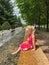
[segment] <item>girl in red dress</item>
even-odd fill
[[[18,50],[12,53],[12,55],[17,54],[21,49],[21,51],[25,51],[31,49],[32,49],[33,52],[35,49],[35,36],[34,32],[35,32],[34,26],[29,25],[29,27],[28,25],[25,29],[25,33],[24,40],[19,46]]]

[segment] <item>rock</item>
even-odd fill
[[[35,51],[31,51],[31,50],[26,51],[22,51],[19,58],[18,63],[17,65],[49,65],[49,62],[46,56],[43,52],[41,48],[39,48]]]

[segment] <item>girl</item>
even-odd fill
[[[25,51],[31,49],[33,50],[31,51],[35,50],[35,37],[34,33],[35,31],[34,26],[29,25],[29,27],[28,25],[25,29],[25,35],[24,40],[19,46],[18,50],[12,53],[12,55],[17,54],[21,49],[21,51]]]

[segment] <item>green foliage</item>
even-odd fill
[[[21,22],[20,17],[18,17],[18,24],[17,22],[18,25],[16,26],[22,26],[22,22],[21,24],[20,20]]]
[[[0,24],[2,27],[3,30],[4,28],[6,29],[7,28],[8,30],[10,27],[8,28],[8,26],[4,23],[7,21],[9,24],[9,26],[10,24],[12,29],[13,28],[17,27],[17,26],[18,25],[19,26],[18,24],[22,24],[21,23],[21,20],[19,23],[16,15],[13,15],[13,7],[11,3],[10,4],[10,0],[0,0]],[[5,28],[4,25],[6,25],[6,28]],[[16,26],[16,24],[14,23],[17,23],[17,24]]]
[[[16,15],[11,22],[12,23],[10,23],[12,28],[14,28],[22,26],[22,25],[21,21],[19,17],[17,19]],[[13,20],[14,20],[14,21],[13,22]]]
[[[47,10],[49,13],[49,6],[48,8],[49,4],[48,5],[49,1],[49,0],[16,0],[16,4],[19,4],[16,6],[18,6],[22,15],[23,19],[25,19],[27,23],[27,24],[31,24],[31,25],[35,23],[39,25],[41,24],[39,23],[43,24],[46,24],[47,20],[47,15],[49,19],[49,14],[47,14]],[[46,5],[46,3],[47,3],[47,4]]]
[[[3,23],[1,28],[3,29],[1,30],[6,30],[11,28],[10,24],[7,22],[5,22]]]
[[[1,24],[0,26],[0,31],[1,29]]]

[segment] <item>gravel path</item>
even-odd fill
[[[11,53],[17,50],[17,49],[19,45],[19,42],[20,44],[23,40],[24,35],[24,31],[22,29],[22,31],[15,35],[8,41],[3,45],[0,47],[0,65],[17,65],[18,60],[19,56],[19,52],[17,55],[12,56]]]
[[[39,32],[38,38],[37,41],[39,47],[41,47],[43,51],[46,55],[49,60],[49,32]]]
[[[13,29],[15,30],[9,29],[11,30],[6,30],[0,31],[0,47],[8,41],[15,35],[16,35],[21,32],[23,28],[22,27],[18,27],[18,28]]]

